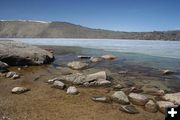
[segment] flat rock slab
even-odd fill
[[[111,102],[111,98],[106,96],[94,96],[93,95],[92,100],[98,102],[110,103]]]
[[[19,42],[11,41],[0,41],[0,60],[7,63],[9,65],[15,66],[18,65],[35,65],[46,64],[51,63],[54,59],[54,58],[53,54],[45,50],[38,47],[23,43]]]

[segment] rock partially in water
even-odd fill
[[[130,93],[128,97],[129,97],[130,102],[131,102],[136,105],[142,105],[142,106],[146,104],[148,102],[148,98],[145,96],[140,94],[134,93]]]
[[[140,112],[134,107],[136,106],[130,105],[120,105],[120,106],[119,110],[130,114],[136,114]]]
[[[167,101],[158,101],[157,104],[160,112],[165,113],[166,108],[169,107],[176,107],[174,104],[174,103]]]
[[[112,96],[112,100],[118,103],[126,105],[127,104],[129,104],[129,100],[125,93],[122,91],[118,91],[114,92],[114,94]]]
[[[106,96],[94,96],[93,95],[92,100],[98,102],[110,103],[111,102],[111,98]]]
[[[90,59],[92,57],[90,56],[81,55],[77,56],[79,59]]]
[[[78,89],[74,86],[71,86],[68,88],[66,93],[71,95],[75,95],[79,93]]]
[[[26,92],[31,90],[29,88],[21,87],[14,87],[11,92],[16,94],[20,94]]]
[[[175,73],[173,71],[166,69],[167,70],[162,70],[162,74],[165,75],[169,75]]]
[[[45,50],[38,47],[23,43],[19,42],[11,41],[3,41],[1,42],[0,43],[0,60],[4,61],[5,62],[10,65],[14,66],[21,65],[21,66],[26,65],[35,65],[46,64],[51,63],[54,59],[54,58],[53,54]]]
[[[64,83],[60,81],[54,81],[52,88],[53,86],[53,88],[64,89],[66,87]]]
[[[86,78],[86,80],[84,81],[88,82],[94,80],[102,79],[106,80],[106,76],[107,78],[106,73],[105,71],[101,71],[99,72],[87,75]]]
[[[76,70],[80,70],[85,68],[89,65],[88,64],[83,62],[77,61],[72,61],[74,62],[70,62],[66,65],[69,67]]]
[[[157,96],[161,96],[165,94],[165,91],[164,90],[160,90],[160,89],[154,86],[150,86],[146,85],[144,86],[142,87],[144,88],[142,88],[145,94],[147,94]]]
[[[145,105],[145,109],[146,111],[154,113],[158,111],[158,109],[157,105],[153,100],[149,100]]]
[[[0,60],[0,73],[4,73],[10,71],[6,68],[8,68],[8,64],[4,62],[1,62]]]
[[[99,62],[101,62],[103,59],[100,57],[91,57],[90,61],[94,63]]]
[[[175,104],[180,105],[180,92],[177,93],[165,94],[162,98],[166,100],[174,103]]]
[[[105,59],[106,60],[113,60],[117,57],[116,56],[109,54],[101,56],[101,58]]]

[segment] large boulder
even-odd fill
[[[118,103],[126,105],[127,104],[129,104],[129,100],[125,93],[122,91],[118,91],[114,92],[114,94],[112,96],[112,100]]]
[[[51,63],[54,59],[54,58],[53,54],[45,50],[38,47],[23,43],[19,42],[11,41],[0,41],[0,60],[7,63],[9,65],[15,66],[18,65],[35,65],[46,64]]]
[[[148,98],[145,96],[140,94],[134,93],[130,93],[128,97],[129,97],[130,102],[131,102],[136,105],[142,105],[142,106],[146,104],[148,102]]]
[[[166,100],[174,103],[175,104],[180,105],[180,92],[177,93],[165,94],[162,98]]]
[[[74,62],[70,62],[66,65],[69,67],[73,69],[78,70],[86,68],[88,65],[88,64],[83,62],[77,61],[72,61]]]

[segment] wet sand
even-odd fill
[[[85,70],[80,71],[67,69],[65,72],[64,69],[55,69],[59,62],[55,62],[55,64],[39,66],[33,66],[25,68],[23,66],[19,72],[18,67],[11,67],[10,70],[20,73],[22,75],[20,79],[13,80],[8,78],[0,78],[0,114],[8,117],[14,120],[163,120],[165,115],[159,112],[155,113],[150,113],[145,111],[143,107],[137,106],[136,107],[141,113],[133,115],[119,111],[119,104],[113,103],[100,103],[92,101],[91,97],[95,95],[112,95],[113,91],[112,87],[90,87],[88,88],[77,86],[80,92],[80,94],[73,96],[66,94],[66,91],[53,88],[47,84],[47,80],[64,74],[81,72],[86,73],[91,73],[96,72],[101,70],[105,70],[110,77],[111,75],[114,84],[120,83],[123,81],[130,80],[138,84],[155,85],[170,92],[169,88],[161,81],[165,78],[160,77],[159,78],[160,74],[155,74],[154,70],[150,70],[146,68],[138,68],[134,67],[127,75],[119,75],[117,70],[127,69],[133,66],[129,66],[126,68],[123,66],[112,69],[110,66],[112,62],[102,63],[103,64],[93,65]],[[64,47],[54,46],[56,47],[48,46],[40,46],[43,48],[47,48],[52,47],[55,51],[55,56],[78,54],[81,53],[81,48],[75,47]],[[17,86],[22,86],[30,88],[32,90],[26,93],[17,95],[15,94],[11,94],[11,89]],[[65,63],[62,63],[58,66],[63,67],[65,66],[60,66]],[[63,59],[58,59],[63,62]],[[151,72],[147,73],[146,70]]]

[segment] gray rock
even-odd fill
[[[10,65],[35,65],[46,64],[51,62],[55,59],[54,58],[53,54],[45,50],[38,47],[34,46],[19,42],[11,41],[0,41],[0,60],[4,61],[5,62]]]
[[[26,92],[31,90],[29,88],[21,87],[14,87],[11,92],[16,94],[20,94]]]
[[[0,73],[4,73],[10,71],[6,68],[8,68],[8,64],[5,63],[0,61]]]
[[[91,57],[90,61],[93,63],[99,62],[103,60],[101,57]]]
[[[67,92],[66,93],[71,95],[75,95],[79,93],[79,92],[75,86],[70,86],[67,90]]]
[[[52,88],[53,86],[53,88],[64,89],[65,88],[65,84],[63,82],[59,81],[54,81]]]
[[[55,82],[53,81],[59,81],[60,79],[61,78],[56,78],[58,77],[50,79],[47,81],[47,83],[52,84]]]
[[[119,111],[120,110],[124,112],[132,114],[136,114],[140,112],[132,105],[120,105]]]
[[[160,112],[165,113],[166,108],[169,107],[176,107],[172,102],[166,101],[158,101],[157,104]]]
[[[175,104],[180,105],[180,92],[176,92],[178,93],[165,94],[164,96],[161,97],[166,100],[174,103]]]
[[[111,102],[111,98],[106,96],[94,96],[93,95],[92,100],[98,102],[110,103]]]
[[[20,78],[20,75],[15,72],[8,72],[6,75],[7,78],[15,79]]]
[[[66,65],[69,67],[73,69],[78,70],[86,68],[88,65],[88,64],[83,62],[77,61],[72,61],[74,62],[70,62]]]
[[[145,105],[145,109],[146,111],[154,113],[158,111],[158,109],[157,105],[153,100],[149,100]]]
[[[106,80],[106,72],[105,71],[101,71],[99,72],[87,75],[86,78],[85,82],[88,82],[94,80],[102,79]]]
[[[143,86],[143,88],[142,88],[145,94],[147,94],[157,96],[161,96],[165,94],[164,90],[160,90],[160,89],[154,86],[150,86],[147,85]]]
[[[112,83],[110,81],[103,79],[98,79],[96,83],[99,87],[100,86],[110,85]]]
[[[112,88],[115,90],[120,90],[125,87],[122,86],[124,85],[119,84],[116,85]]]
[[[127,104],[129,104],[129,100],[125,93],[122,91],[118,91],[114,92],[114,94],[112,96],[112,100],[118,103],[126,105]]]
[[[142,106],[146,104],[148,102],[148,98],[145,96],[140,94],[134,93],[130,93],[128,97],[129,97],[130,102],[131,102],[136,105],[142,105]]]

